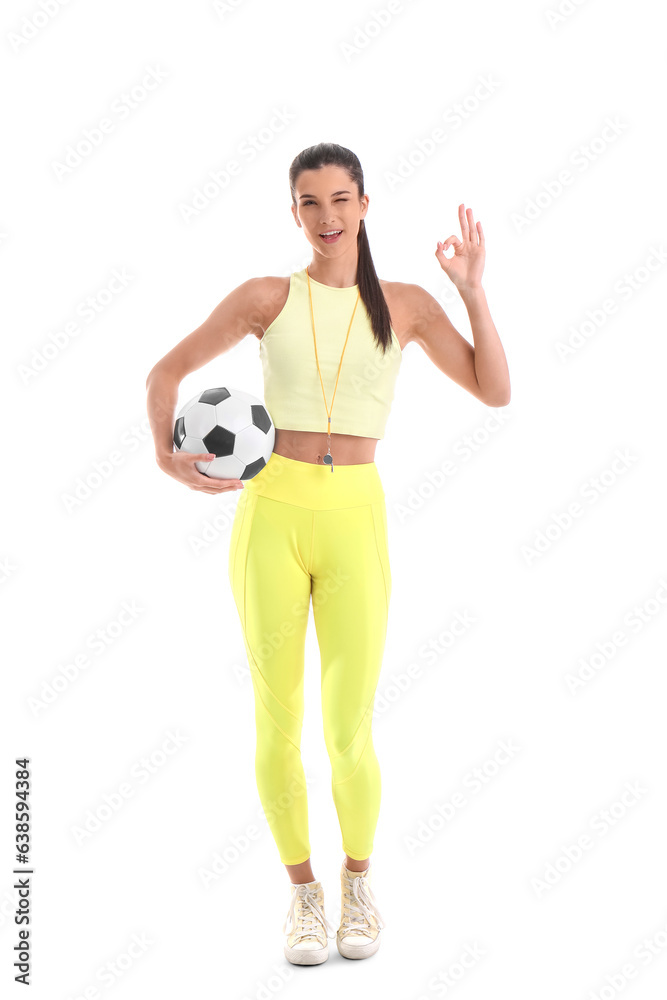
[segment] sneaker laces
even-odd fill
[[[323,927],[327,937],[334,937],[336,933],[335,929],[327,919],[319,904],[318,894],[321,890],[316,887],[311,887],[307,884],[298,884],[293,891],[289,910],[283,925],[283,933],[291,934],[292,930],[296,930],[296,940],[311,937],[318,938]],[[287,931],[288,921],[290,926],[289,932]]]
[[[387,925],[378,908],[368,880],[365,876],[361,875],[345,881],[343,887],[343,910],[339,932],[343,936],[349,933],[359,933],[371,936],[369,931],[374,919],[379,930]]]

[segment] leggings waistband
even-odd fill
[[[244,489],[252,493],[297,506],[317,510],[337,509],[367,505],[386,498],[384,492],[376,462],[346,465],[335,465],[332,473],[330,466],[296,460],[272,452],[268,462],[258,474],[245,482]]]

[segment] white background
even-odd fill
[[[0,975],[13,979],[14,759],[28,754],[32,772],[32,995],[40,998],[182,996],[235,998],[386,995],[417,998],[659,998],[667,985],[665,726],[665,265],[664,48],[651,2],[613,2],[554,3],[283,3],[13,2],[3,4],[1,241],[4,432],[1,613],[3,621],[0,913]],[[158,470],[146,418],[144,379],[155,362],[203,321],[230,290],[254,274],[288,274],[310,262],[310,248],[291,216],[287,168],[300,149],[321,141],[339,142],[360,156],[370,201],[367,228],[376,268],[384,279],[419,283],[440,300],[458,331],[473,341],[466,308],[434,256],[437,241],[460,232],[456,207],[463,201],[483,224],[488,248],[483,287],[509,362],[513,398],[507,408],[487,408],[440,372],[415,343],[406,348],[386,435],[375,452],[387,499],[393,587],[388,641],[376,706],[374,741],[382,769],[383,798],[373,857],[373,890],[387,924],[381,949],[370,961],[347,963],[330,941],[330,960],[314,970],[290,966],[281,952],[290,885],[260,807],[254,776],[254,706],[239,621],[226,574],[230,525],[238,495],[192,493]],[[310,611],[303,738],[315,876],[323,881],[328,917],[338,923],[342,850],[321,726],[318,650]],[[203,388],[227,383],[263,395],[257,341],[252,336],[181,383],[179,405]],[[188,222],[182,208],[231,158],[243,169]],[[68,151],[107,116],[114,127],[77,165],[58,173]],[[457,613],[475,621],[450,643],[447,634]],[[449,459],[457,472],[435,488],[428,484]],[[83,480],[95,484],[73,508],[66,502]],[[266,131],[277,108],[291,117],[281,131]],[[106,295],[114,270],[129,276],[123,290]],[[227,869],[204,886],[216,855],[227,858]],[[114,810],[103,806],[124,785],[133,793]],[[105,479],[94,475],[114,451],[121,459]],[[124,602],[137,608],[131,624],[116,626]],[[261,133],[262,149],[250,160],[243,144]],[[91,322],[78,309],[89,296],[98,304]],[[567,685],[593,657],[594,665],[576,689]],[[98,628],[109,638],[102,653],[90,648]],[[114,111],[133,92],[132,113]],[[98,829],[77,836],[98,811]],[[88,667],[65,671],[87,652]],[[163,78],[142,92],[149,71]],[[494,762],[502,740],[514,749]],[[427,142],[439,127],[447,141]]]

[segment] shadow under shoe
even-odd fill
[[[283,927],[283,933],[288,934],[283,953],[292,964],[307,965],[320,964],[328,959],[328,938],[334,936],[335,930],[326,918],[324,910],[323,888],[320,881],[315,880],[309,883],[290,884],[291,902]]]
[[[380,931],[386,924],[379,911],[370,886],[370,867],[363,873],[350,872],[343,861],[341,869],[341,921],[336,937],[338,950],[343,957],[351,959],[362,959],[372,955],[378,950],[380,943]]]

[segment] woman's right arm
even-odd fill
[[[228,350],[249,334],[263,333],[266,325],[266,311],[270,306],[266,279],[261,277],[247,280],[229,293],[202,324],[159,360],[149,373],[147,379],[147,411],[155,446],[155,455],[158,466],[169,475],[193,489],[208,493],[218,493],[244,487],[239,479],[214,479],[204,475],[196,469],[195,462],[212,458],[205,453],[198,455],[174,450],[173,433],[179,386],[183,378]]]

